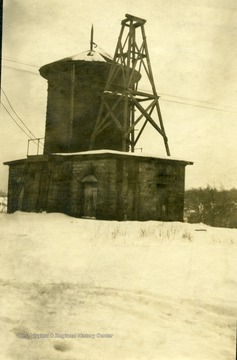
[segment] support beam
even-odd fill
[[[131,143],[131,151],[134,151],[135,145],[143,132],[148,121],[163,139],[167,155],[170,155],[168,142],[159,105],[159,98],[157,94],[152,71],[144,27],[146,20],[126,13],[124,21],[120,24],[122,25],[109,75],[106,85],[99,113],[96,122],[95,128],[91,138],[91,144],[90,148],[93,149],[96,137],[99,133],[102,137],[103,131],[109,126],[106,124],[112,124],[122,132],[121,151],[128,151],[127,143]],[[142,77],[149,85],[150,91],[144,91],[139,89],[139,81]],[[123,108],[122,112],[117,110],[113,101],[116,94],[120,96],[122,101],[119,106]],[[134,135],[135,127],[145,117],[145,121],[142,126],[137,137]],[[153,112],[156,108],[156,113],[154,118]],[[146,101],[150,102],[148,107]],[[158,117],[158,122],[157,124],[156,117]]]

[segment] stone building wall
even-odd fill
[[[94,217],[99,219],[118,220],[156,220],[183,221],[185,166],[190,163],[182,161],[169,160],[142,156],[122,155],[115,153],[91,154],[85,155],[58,155],[29,157],[28,159],[15,161],[7,163],[10,167],[9,178],[9,205],[8,212],[13,212],[17,210],[38,212],[43,211],[65,213],[77,217]]]

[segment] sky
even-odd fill
[[[38,68],[53,61],[82,52],[89,49],[90,31],[93,22],[94,28],[94,42],[113,56],[123,18],[128,13],[146,19],[145,29],[153,73],[157,91],[160,96],[160,106],[172,157],[193,161],[195,165],[186,167],[186,188],[212,186],[230,188],[236,187],[237,169],[236,157],[237,153],[236,139],[237,129],[237,46],[237,0],[129,0],[93,1],[67,0],[4,0],[3,37],[2,85],[1,101],[15,120],[21,124],[17,114],[36,137],[44,137],[47,97],[47,81],[39,75]],[[1,115],[0,189],[7,190],[8,167],[1,164],[5,161],[26,158],[27,136],[15,123],[2,106]],[[162,138],[149,126],[137,146],[142,148],[142,152],[164,156],[165,152]]]

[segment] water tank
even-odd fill
[[[46,122],[44,153],[62,153],[86,151],[89,150],[90,141],[97,117],[101,102],[101,98],[104,90],[112,62],[112,58],[108,55],[100,51],[90,50],[77,55],[60,60],[46,65],[40,68],[40,74],[48,80],[48,92]],[[101,135],[97,136],[93,149],[109,149],[122,151],[122,136],[120,131],[112,122],[107,129]],[[113,85],[114,90],[121,88],[121,74],[118,73]],[[116,106],[116,114],[121,120],[124,112],[122,100],[118,108]],[[136,74],[134,80],[136,82],[141,78]],[[111,101],[116,101],[112,96]]]

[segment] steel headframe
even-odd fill
[[[101,104],[93,133],[91,138],[90,149],[93,149],[96,137],[101,133],[112,123],[121,131],[123,141],[122,148],[123,151],[128,151],[128,144],[133,153],[138,140],[142,134],[147,123],[151,124],[163,138],[167,155],[170,156],[168,141],[164,127],[156,90],[154,82],[148,50],[144,27],[146,20],[127,14],[126,17],[121,23],[122,25],[110,71],[102,98]],[[150,93],[139,91],[138,84],[143,70],[143,80],[145,76],[150,83],[151,89]],[[135,127],[140,121],[144,121],[138,133],[135,135]],[[152,116],[155,109],[159,120],[159,126]],[[123,115],[118,116],[118,105],[121,112],[121,105],[123,109]],[[139,114],[134,116],[137,109]],[[140,40],[137,39],[139,34]]]

